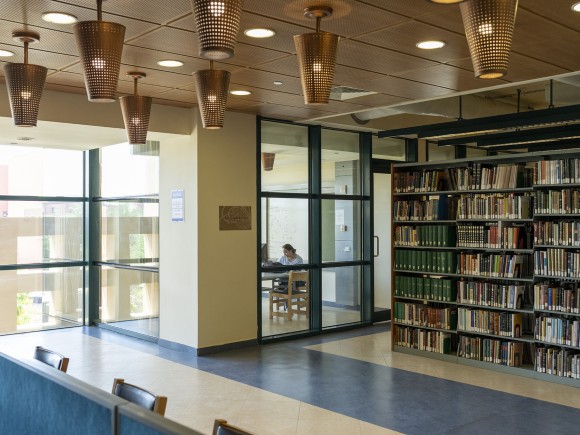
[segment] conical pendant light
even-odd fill
[[[460,4],[460,7],[467,39],[476,78],[493,79],[503,77],[507,72],[517,9],[519,0],[468,0]]]
[[[97,0],[97,7],[98,21],[83,21],[74,25],[74,32],[76,37],[77,45],[84,72],[85,83],[89,100],[95,102],[111,102],[115,101],[125,30],[125,26],[117,23],[102,21],[102,0]]]
[[[306,104],[327,104],[329,99],[330,94],[333,81],[339,37],[334,34],[320,31],[320,22],[322,18],[332,15],[332,8],[324,6],[315,6],[304,9],[304,15],[309,18],[316,18],[316,32],[303,34],[294,36],[294,40],[300,68],[302,87]]]
[[[145,144],[147,136],[152,101],[152,97],[141,96],[137,94],[137,85],[138,79],[146,77],[146,73],[132,71],[126,74],[134,79],[134,95],[130,96],[124,96],[120,98],[121,107],[128,139],[130,144]]]
[[[47,68],[45,67],[28,63],[28,47],[29,43],[39,42],[40,38],[39,34],[32,32],[13,32],[13,39],[24,44],[24,63],[7,63],[4,67],[7,85],[10,97],[10,103],[13,119],[16,126],[32,127],[37,125],[37,118],[44,85],[47,74]]]
[[[242,0],[192,0],[193,12],[200,46],[199,53],[201,57],[212,60],[221,60],[233,57],[236,39],[238,34],[240,23],[240,19],[242,8]]]
[[[213,69],[213,61],[210,61],[210,69],[202,70],[195,72],[196,89],[199,107],[201,112],[203,124],[203,128],[210,129],[218,129],[223,127],[224,118],[230,78],[230,72],[223,70],[217,70]]]

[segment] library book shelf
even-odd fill
[[[561,152],[540,152],[438,162],[394,164],[392,168],[392,323],[391,334],[393,350],[517,374],[580,387],[580,188],[580,149]]]

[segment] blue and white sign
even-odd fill
[[[171,218],[172,222],[184,222],[184,190],[171,190],[172,203],[172,207]]]

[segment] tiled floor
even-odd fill
[[[167,417],[205,433],[210,433],[214,418],[224,418],[258,434],[376,434],[400,433],[433,434],[454,433],[566,434],[577,433],[580,419],[580,389],[429,359],[390,352],[389,337],[383,325],[364,329],[221,353],[199,358],[186,353],[161,348],[154,344],[95,328],[80,328],[0,337],[0,351],[22,358],[30,358],[35,345],[44,345],[70,357],[69,374],[105,390],[110,390],[114,377],[120,377],[168,397]]]

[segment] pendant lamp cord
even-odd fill
[[[521,93],[522,93],[521,89],[518,89],[517,92],[517,113],[520,113],[521,99]]]
[[[553,80],[550,80],[549,84],[550,86],[550,100],[549,107],[550,109],[554,108],[553,99]]]
[[[320,26],[322,17],[318,16],[316,18],[316,33],[320,33]]]
[[[29,41],[25,40],[24,43],[24,64],[28,64],[28,55]]]
[[[134,77],[134,96],[137,96],[137,87],[138,77]]]
[[[97,0],[97,15],[98,21],[102,21],[102,1],[104,0]]]
[[[210,60],[210,70],[213,70],[213,65],[214,61],[212,60]]]

